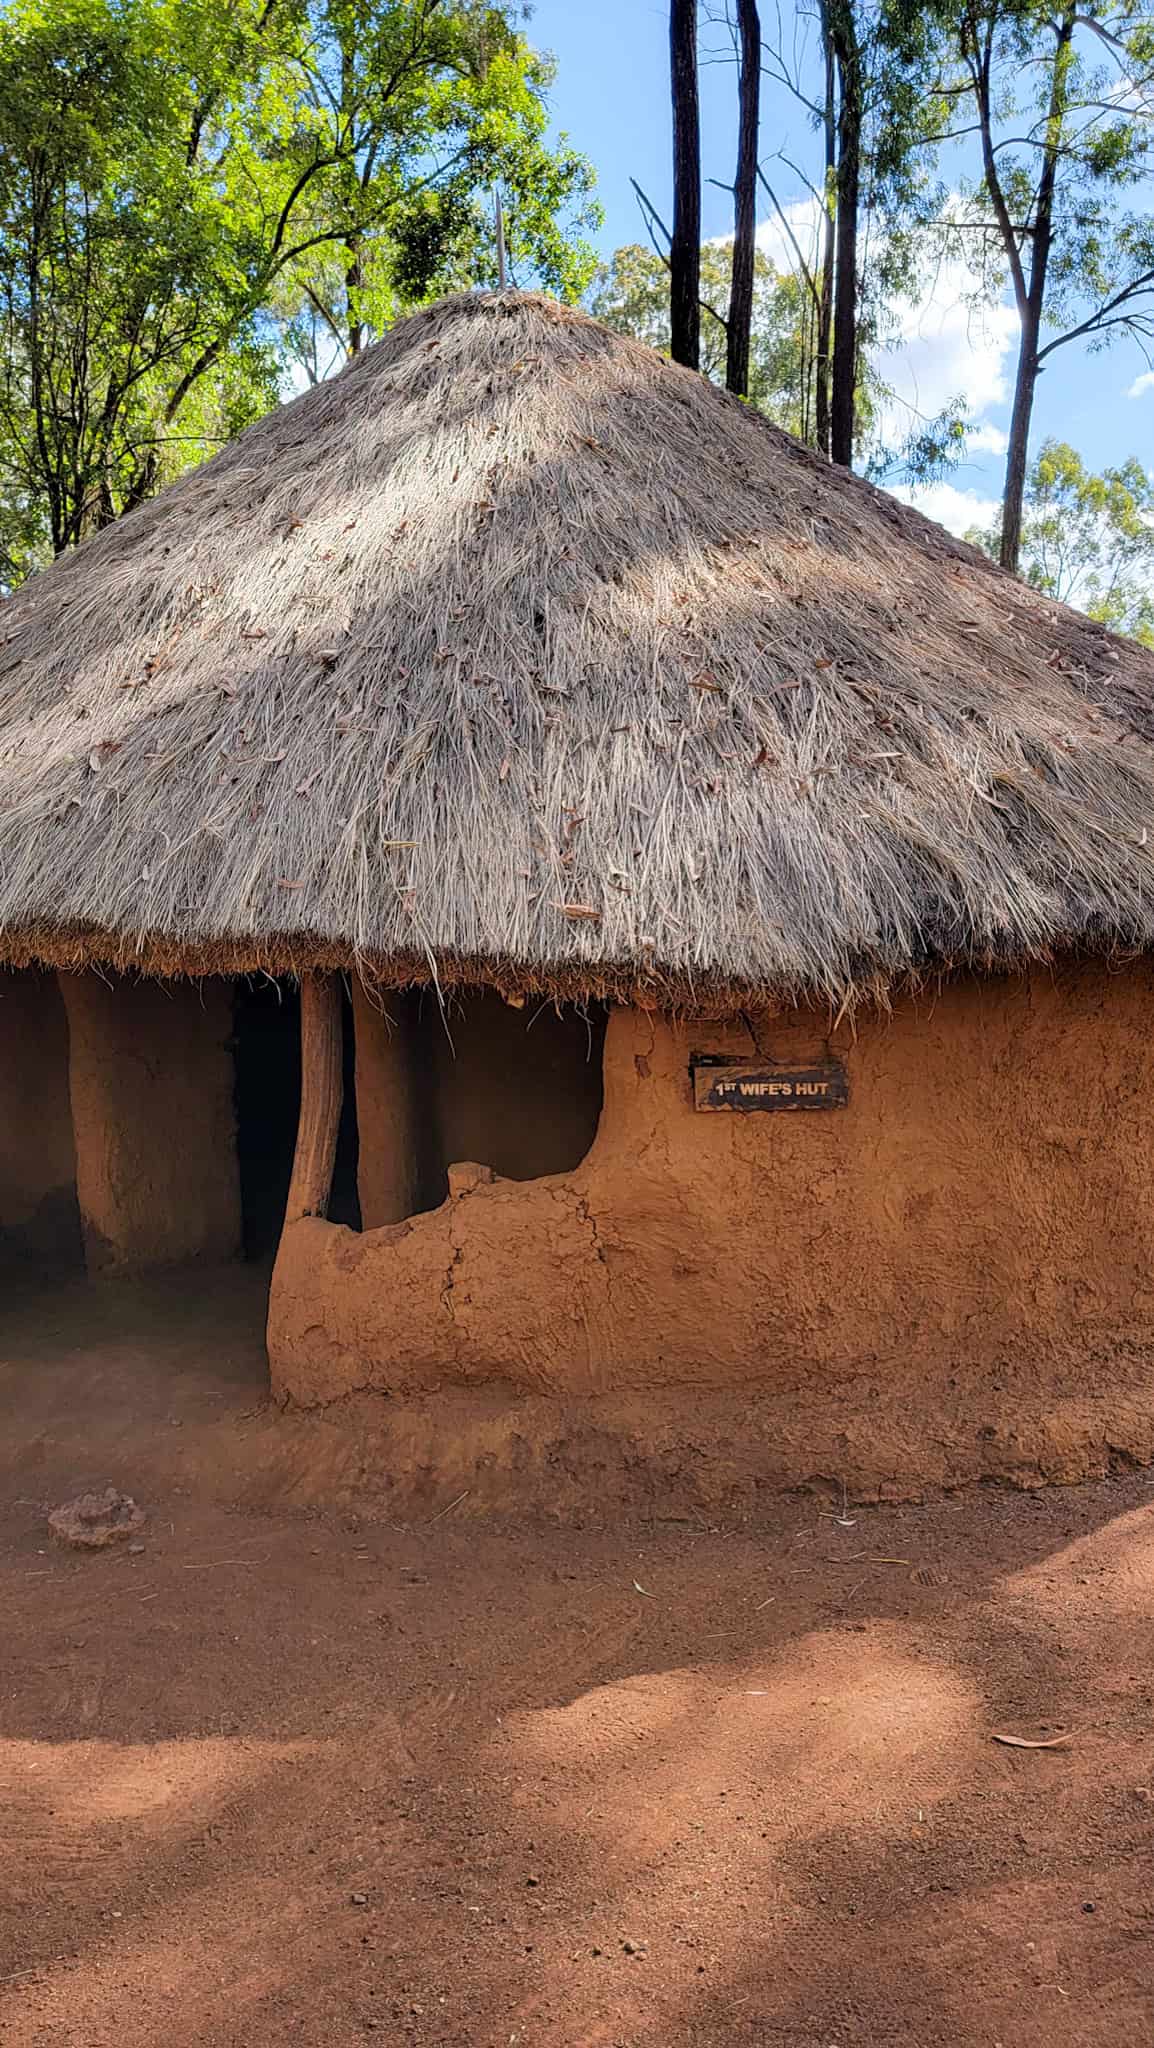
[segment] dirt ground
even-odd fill
[[[76,1288],[7,1305],[0,1334],[0,1801],[0,2036],[5,2048],[340,2048],[372,2038],[424,2048],[996,2048],[1150,2048],[1154,2030],[1154,1486],[1144,1473],[1038,1495],[983,1489],[913,1507],[851,1507],[841,1520],[811,1496],[778,1497],[730,1524],[645,1505],[529,1524],[479,1517],[452,1496],[403,1525],[374,1514],[371,1496],[322,1507],[328,1444],[265,1404],[256,1285],[209,1275],[177,1321],[159,1298]],[[148,1509],[143,1550],[80,1555],[48,1547],[45,1510],[91,1483],[123,1486]],[[1029,1751],[996,1745],[992,1732],[1072,1736],[1062,1749]]]

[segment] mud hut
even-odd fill
[[[387,1393],[401,1460],[561,1468],[577,1439],[714,1477],[850,1477],[885,1488],[994,1471],[1067,1476],[1154,1451],[1154,1009],[1154,657],[1021,586],[892,498],[828,466],[733,399],[574,311],[516,294],[456,297],[398,326],[384,342],[23,589],[0,613],[1,1232],[10,1254],[82,1255],[94,1273],[275,1254],[267,1321],[273,1389],[312,1406]]]

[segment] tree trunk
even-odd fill
[[[700,232],[701,198],[700,144],[696,40],[697,0],[670,0],[671,93],[673,122],[674,196],[670,259],[671,352],[673,360],[693,369],[699,368],[700,342]]]
[[[737,0],[741,47],[738,154],[734,189],[735,207],[735,229],[727,335],[726,388],[742,397],[748,396],[751,334],[755,276],[756,190],[759,121],[760,71],[760,25],[757,0]]]
[[[286,1224],[308,1216],[325,1216],[330,1198],[343,1093],[343,1029],[340,981],[333,974],[309,974],[302,976],[300,988],[301,1092],[297,1139],[286,1211]]]
[[[364,334],[360,297],[363,284],[363,257],[360,233],[350,232],[344,241],[344,261],[346,348],[350,359],[359,354],[363,346]],[[357,96],[355,29],[349,17],[342,24],[339,35],[341,55],[340,127],[351,129],[356,114]],[[360,193],[360,179],[355,164],[344,167],[342,175],[345,203],[354,213]]]
[[[346,259],[345,282],[346,304],[347,346],[349,358],[354,357],[361,352],[364,340],[364,325],[360,315],[360,295],[363,283],[362,259],[359,239],[350,238],[345,243]]]
[[[1017,573],[1020,552],[1030,427],[1038,370],[1037,353],[1039,326],[1032,313],[1022,327],[1012,415],[1009,433],[1000,538],[999,559],[1001,566],[1012,573]]]
[[[825,151],[823,193],[822,250],[816,338],[815,420],[817,448],[828,458],[831,452],[830,425],[831,347],[835,265],[836,163],[835,69],[832,49],[828,39],[828,22],[823,12],[823,34],[826,40],[825,63],[824,124]]]
[[[851,0],[837,0],[832,16],[832,48],[837,70],[839,98],[837,140],[835,271],[831,375],[830,451],[833,461],[847,467],[852,466],[856,417],[857,338],[857,248],[862,114],[860,60]]]
[[[1056,41],[1041,171],[1031,232],[1029,282],[1024,306],[1019,298],[1021,333],[1007,460],[999,556],[1001,567],[1017,574],[1020,553],[1030,425],[1039,369],[1039,345],[1053,238],[1054,204],[1068,101],[1072,39],[1076,16],[1069,6],[1055,27]],[[1008,218],[1003,200],[1002,213]]]

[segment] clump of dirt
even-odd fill
[[[101,1491],[85,1493],[53,1510],[48,1517],[48,1528],[55,1541],[67,1547],[84,1550],[101,1549],[129,1540],[144,1527],[146,1515],[132,1497],[110,1486]]]

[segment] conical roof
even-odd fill
[[[694,1003],[817,996],[839,1003],[942,967],[1009,964],[1064,948],[1142,948],[1154,937],[1154,656],[1026,589],[894,499],[827,465],[737,401],[578,313],[531,295],[459,296],[405,321],[337,378],[277,411],[204,466],[27,585],[0,612],[0,945],[6,958],[201,971],[353,964],[387,982],[417,978]]]

